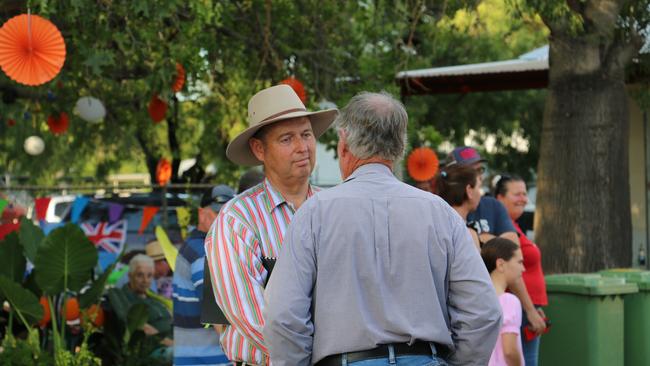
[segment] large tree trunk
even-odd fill
[[[629,133],[629,115],[624,70],[632,52],[613,37],[596,37],[596,31],[601,34],[602,29],[586,29],[584,34],[578,35],[551,28],[549,88],[545,107],[538,173],[538,187],[536,221],[536,237],[542,249],[543,265],[546,272],[589,272],[612,267],[625,267],[631,264],[631,223],[628,155]]]

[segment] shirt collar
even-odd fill
[[[268,212],[270,213],[276,208],[284,204],[291,206],[277,189],[275,189],[267,178],[264,178],[263,184],[266,200],[265,205]],[[314,194],[314,190],[311,185],[308,185],[307,199],[309,198]]]
[[[370,164],[365,164],[357,168],[345,181],[346,182],[365,175],[372,174],[393,175],[391,169],[384,164],[376,163],[368,163]]]

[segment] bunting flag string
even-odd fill
[[[114,203],[110,203],[108,204],[109,212],[109,223],[113,223],[120,219],[124,210],[125,206],[121,204]]]
[[[189,226],[191,214],[190,209],[186,207],[178,207],[176,208],[176,212],[178,223],[179,228],[180,227],[181,232],[181,236],[184,240],[187,236],[187,227]]]
[[[160,226],[156,226],[155,230],[155,234],[158,241],[162,249],[166,259],[172,271],[176,271],[175,270],[176,259],[178,254],[178,250],[172,243],[164,229]]]
[[[2,198],[0,198],[0,214],[1,216],[4,211],[5,207],[8,205],[8,201]]]
[[[45,220],[47,212],[48,207],[51,200],[51,198],[49,197],[41,197],[35,199],[34,207],[36,214],[36,216],[39,221],[44,220]]]
[[[159,211],[160,207],[154,206],[145,206],[143,210],[143,214],[141,223],[140,227],[138,231],[138,234],[142,235],[153,218],[158,211]]]
[[[90,241],[96,246],[99,251],[103,251],[111,253],[120,253],[123,249],[127,233],[127,224],[126,220],[121,220],[113,224],[110,224],[106,222],[100,222],[96,224],[87,223],[87,222],[81,224],[80,226]]]
[[[88,204],[90,200],[88,197],[81,196],[77,196],[73,202],[72,207],[71,218],[71,222],[74,223],[78,223],[79,220],[83,211]]]

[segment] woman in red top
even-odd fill
[[[516,221],[523,213],[528,200],[527,195],[526,184],[520,177],[508,176],[503,176],[497,181],[494,194],[496,199],[500,201],[506,208],[511,219],[518,233],[520,243],[523,256],[525,271],[522,276],[528,292],[532,301],[535,305],[543,318],[546,318],[541,308],[548,304],[545,281],[541,261],[541,252],[537,245],[527,238],[522,231]],[[529,340],[522,336],[522,345],[526,366],[537,366],[540,339],[540,335]],[[523,336],[523,329],[527,324],[526,318],[522,320],[522,334]]]

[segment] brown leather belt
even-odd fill
[[[393,344],[395,357],[407,355],[433,355],[430,342],[415,342],[412,346],[405,343],[401,343]],[[363,351],[351,352],[347,352],[347,363],[370,359],[385,358],[389,357],[389,345],[381,345],[373,349]],[[342,354],[328,356],[319,361],[315,366],[338,366],[342,365]],[[440,352],[443,348],[434,344],[436,348],[438,356],[441,356]]]

